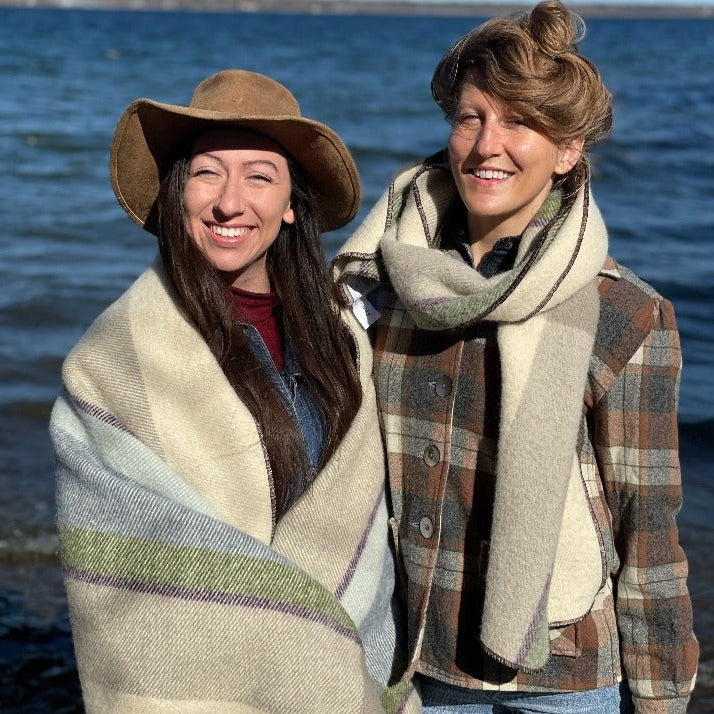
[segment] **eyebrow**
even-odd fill
[[[247,160],[243,162],[243,166],[248,167],[252,167],[258,165],[266,165],[270,167],[277,173],[279,173],[279,169],[277,165],[272,161],[268,159],[254,159],[252,160]]]
[[[241,165],[248,168],[260,165],[264,165],[269,167],[279,174],[280,172],[278,165],[269,159],[265,158],[260,158],[258,159],[249,159],[244,161]],[[220,163],[223,163],[222,159],[213,151],[204,151],[198,153],[191,157],[191,161],[192,161],[200,156],[206,156]]]

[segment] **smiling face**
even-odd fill
[[[277,237],[283,223],[294,224],[295,214],[291,207],[291,181],[286,157],[279,145],[262,135],[243,130],[221,130],[202,133],[194,142],[184,189],[184,202],[188,232],[209,261],[223,274],[228,284],[253,292],[268,292],[270,287],[265,254]]]
[[[504,236],[521,234],[536,213],[551,189],[554,175],[565,174],[574,166],[582,149],[582,142],[574,142],[561,147],[542,134],[529,127],[526,122],[507,107],[472,84],[467,82],[462,87],[448,146],[451,168],[459,193],[467,209],[469,233],[472,244],[481,241],[489,245]]]

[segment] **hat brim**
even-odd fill
[[[310,119],[292,116],[258,117],[238,116],[177,105],[165,104],[146,99],[138,99],[128,107],[118,122],[110,152],[110,173],[111,185],[120,204],[134,221],[153,234],[158,232],[156,201],[161,183],[180,149],[201,132],[221,128],[240,128],[258,132],[274,140],[299,164],[316,195],[322,230],[334,230],[345,225],[356,215],[360,200],[360,187],[358,171],[350,152],[334,131],[325,125]]]

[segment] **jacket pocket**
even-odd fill
[[[580,641],[580,635],[578,623],[574,623],[563,627],[550,629],[550,640],[551,653],[555,655],[571,657],[575,658],[580,656],[582,652],[582,647]]]

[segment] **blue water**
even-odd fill
[[[101,309],[119,295],[154,256],[154,240],[130,222],[116,203],[108,182],[108,148],[116,121],[128,102],[140,96],[187,104],[193,87],[204,77],[227,66],[264,71],[292,88],[306,115],[329,123],[352,148],[363,179],[363,205],[354,228],[400,166],[440,148],[448,130],[429,94],[431,71],[448,45],[479,21],[475,18],[308,16],[0,9],[0,463],[0,699],[11,712],[79,712],[62,594],[54,554],[52,458],[45,429],[49,408],[58,389],[60,361]],[[583,50],[597,62],[615,98],[615,133],[593,154],[594,192],[610,228],[612,253],[673,301],[679,322],[685,363],[680,409],[685,505],[680,520],[682,539],[690,559],[691,582],[703,655],[700,689],[690,711],[713,712],[714,652],[714,576],[707,565],[714,542],[713,510],[714,442],[714,189],[714,20],[592,20]],[[348,234],[350,227],[324,238],[330,255]]]

